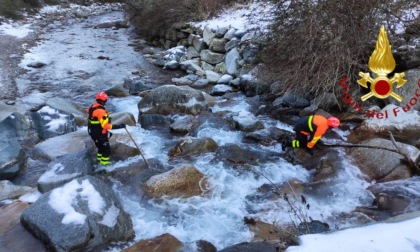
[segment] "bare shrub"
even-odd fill
[[[384,24],[393,47],[397,46],[397,41],[391,39],[397,28],[395,24],[397,20],[404,26],[412,24],[413,20],[408,17],[404,11],[417,6],[418,2],[410,0],[358,0],[346,1],[324,0],[315,1],[311,0],[276,0],[276,20],[271,28],[272,34],[267,41],[262,58],[265,67],[260,73],[261,77],[267,81],[281,83],[281,87],[276,86],[277,95],[290,91],[306,94],[308,99],[326,92],[334,91],[339,80],[346,76],[356,81],[359,70],[368,71],[367,62],[373,50],[379,31],[380,26]]]
[[[0,16],[4,16],[10,18],[15,18],[13,19],[21,18],[21,12],[30,10],[34,8],[37,8],[41,6],[38,0],[0,0]]]
[[[131,22],[138,28],[139,33],[147,38],[155,37],[160,32],[165,31],[173,25],[177,23],[192,21],[200,21],[213,16],[227,6],[239,2],[247,2],[247,0],[181,0],[177,1],[169,0],[127,0],[127,12],[129,13]]]

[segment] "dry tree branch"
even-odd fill
[[[391,140],[396,149],[392,149],[384,147],[379,146],[375,146],[356,144],[327,144],[323,143],[319,144],[322,146],[331,147],[338,147],[359,148],[369,148],[373,149],[384,150],[396,153],[402,156],[407,163],[414,174],[420,174],[420,168],[416,161],[409,157],[409,155],[403,151],[401,149],[397,144],[397,143],[394,138],[392,133],[389,130],[388,132],[390,135]],[[393,170],[389,171],[392,172]]]

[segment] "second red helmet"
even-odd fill
[[[108,98],[107,94],[104,92],[99,92],[96,96],[96,100],[100,100],[101,101],[106,102]]]
[[[328,126],[335,128],[338,128],[340,124],[340,123],[339,119],[333,116],[329,117],[327,120]]]

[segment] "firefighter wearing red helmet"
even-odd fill
[[[99,92],[96,96],[96,101],[88,110],[89,117],[88,118],[88,132],[95,144],[98,150],[97,155],[97,160],[103,165],[108,165],[109,163],[111,150],[110,148],[109,141],[108,130],[126,128],[126,124],[112,125],[108,116],[108,113],[104,107],[108,99],[107,93],[103,92]]]
[[[282,150],[284,151],[286,147],[301,148],[305,148],[310,155],[313,155],[313,151],[312,149],[316,144],[322,137],[330,127],[333,128],[338,128],[340,124],[339,119],[333,116],[326,118],[323,116],[315,114],[310,116],[303,117],[298,120],[294,128],[296,135],[294,140],[290,141],[287,140],[282,142]]]

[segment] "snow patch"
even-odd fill
[[[49,204],[55,211],[59,213],[64,214],[62,221],[63,224],[73,224],[80,225],[84,224],[87,216],[84,214],[77,212],[73,206],[73,205],[77,203],[78,198],[87,201],[88,205],[90,211],[100,214],[102,214],[102,210],[105,205],[105,202],[99,193],[92,185],[88,180],[84,180],[80,185],[76,179],[70,182],[59,188],[52,190],[49,199]]]

